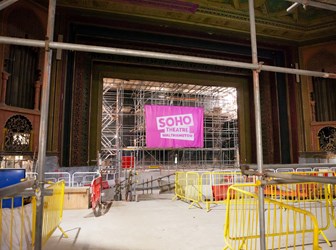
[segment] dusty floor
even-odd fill
[[[60,230],[56,230],[47,243],[44,249],[81,249],[138,250],[146,250],[209,249],[222,249],[224,245],[223,233],[223,229],[225,213],[224,206],[215,209],[209,213],[198,208],[194,208],[188,209],[189,204],[179,201],[174,201],[167,199],[154,200],[135,202],[114,202],[109,212],[100,217],[94,217],[91,210],[68,210],[64,211],[63,218],[61,226],[69,236],[69,239],[61,238]]]
[[[195,207],[188,209],[189,204],[179,201],[173,201],[169,199],[161,199],[159,200],[154,200],[135,202],[114,202],[110,210],[104,215],[100,217],[94,217],[91,210],[68,210],[64,211],[63,221],[61,225],[70,238],[63,238],[59,230],[56,230],[47,243],[44,249],[51,250],[81,249],[86,250],[92,249],[113,250],[190,250],[208,250],[223,249],[224,245],[223,230],[225,215],[225,206],[221,205],[216,207],[208,213],[206,211]],[[326,233],[329,239],[336,245],[336,231],[332,224]],[[336,246],[330,248],[326,244],[321,243],[322,249],[336,249]],[[312,249],[308,245],[305,249]],[[320,241],[323,241],[320,236]]]

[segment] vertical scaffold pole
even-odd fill
[[[255,111],[256,135],[257,162],[258,169],[258,173],[262,174],[263,170],[262,140],[261,123],[260,99],[259,78],[259,70],[254,68],[253,73],[253,78],[254,100]],[[255,17],[254,8],[254,4],[253,0],[249,0],[249,7],[250,29],[251,42],[252,56],[252,64],[258,65],[257,47],[256,36]],[[259,210],[260,248],[262,250],[266,250],[265,231],[265,227],[264,204],[264,191],[263,186],[260,186],[258,195],[259,197]]]
[[[48,21],[47,25],[45,53],[44,57],[43,76],[42,96],[41,111],[40,121],[39,136],[38,165],[37,174],[38,172],[38,184],[36,190],[37,203],[36,212],[36,224],[35,222],[36,230],[35,245],[34,249],[38,250],[42,249],[42,236],[43,214],[43,205],[44,201],[43,197],[44,179],[44,170],[46,151],[47,138],[48,118],[49,103],[50,85],[50,77],[52,58],[52,51],[48,45],[50,41],[53,41],[56,0],[49,0]]]
[[[123,105],[123,86],[120,84],[118,84],[116,92],[116,131],[115,140],[116,151],[117,171],[117,180],[120,185],[120,191],[121,189],[121,174],[122,168],[122,138],[122,120],[121,113]],[[127,178],[127,172],[125,168],[125,178]],[[120,199],[119,198],[122,199],[123,198],[119,197],[118,197],[118,201]],[[121,190],[120,193],[121,195]]]

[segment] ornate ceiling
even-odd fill
[[[226,34],[234,32],[237,35],[247,36],[249,32],[248,0],[140,0],[57,0],[57,6],[63,8],[71,8],[73,12],[84,13],[108,18],[114,15],[123,16],[130,20],[146,21],[162,26],[174,26],[179,29],[203,31],[209,34]],[[327,40],[332,37],[335,38],[336,24],[336,11],[329,9],[336,8],[336,0],[296,0],[307,5],[300,4],[289,13],[285,10],[293,4],[293,0],[255,0],[255,11],[257,30],[258,37],[265,37],[297,42],[307,42],[317,40]],[[333,8],[325,9],[309,5],[309,1],[315,4],[326,4]]]

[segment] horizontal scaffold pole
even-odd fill
[[[336,163],[296,163],[292,164],[263,164],[263,169],[279,169],[290,168],[294,169],[301,168],[317,168],[326,167],[324,168],[336,167]],[[250,169],[257,169],[257,165],[255,164],[241,164],[244,165],[248,165]]]
[[[336,11],[336,6],[333,4],[330,3],[332,2],[331,0],[329,5],[328,2],[329,1],[320,1],[302,0],[286,0],[292,2],[299,4],[301,4],[305,6],[310,6],[318,8],[325,9],[332,11]]]
[[[5,8],[18,1],[19,0],[4,0],[0,2],[0,10],[3,10]]]
[[[66,50],[75,51],[90,52],[106,54],[111,54],[127,56],[149,58],[196,63],[204,64],[248,69],[262,71],[267,71],[279,73],[283,73],[309,76],[327,78],[332,78],[336,79],[336,73],[321,72],[297,69],[264,65],[263,63],[256,64],[225,60],[190,56],[156,52],[146,51],[127,49],[108,47],[90,45],[66,43],[62,42],[53,42],[11,37],[0,36],[0,43],[7,44],[12,44],[26,46]]]
[[[0,199],[4,198],[5,197],[10,197],[16,194],[20,193],[24,190],[28,188],[32,188],[35,182],[35,180],[26,180],[21,182],[20,182],[16,184],[11,185],[6,187],[0,188]]]
[[[268,183],[268,180],[263,181],[263,183],[268,184],[275,184],[276,182],[280,182],[281,183],[283,179],[285,181],[282,183],[294,183],[295,181],[299,182],[314,182],[330,184],[336,184],[336,177],[332,176],[321,176],[309,175],[310,171],[303,174],[299,172],[295,174],[291,172],[283,173],[276,173],[268,171],[266,170],[268,169],[263,168],[264,170],[262,174],[258,171],[252,168],[250,168],[250,165],[241,165],[240,168],[243,175],[253,176],[253,175],[269,177],[275,178],[279,178],[281,180],[272,180]],[[321,172],[322,175],[325,172]]]
[[[275,178],[280,178],[286,180],[296,180],[302,182],[315,182],[329,184],[336,184],[336,177],[329,177],[319,176],[303,175],[299,174],[283,173],[277,173],[265,172],[265,176]]]

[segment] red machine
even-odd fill
[[[112,202],[112,201],[107,202],[103,202],[102,197],[103,190],[109,189],[110,188],[108,182],[103,180],[101,172],[100,171],[100,175],[96,178],[92,180],[91,187],[91,203],[93,212],[96,217],[101,216],[104,208],[106,211],[106,208],[111,206]]]

